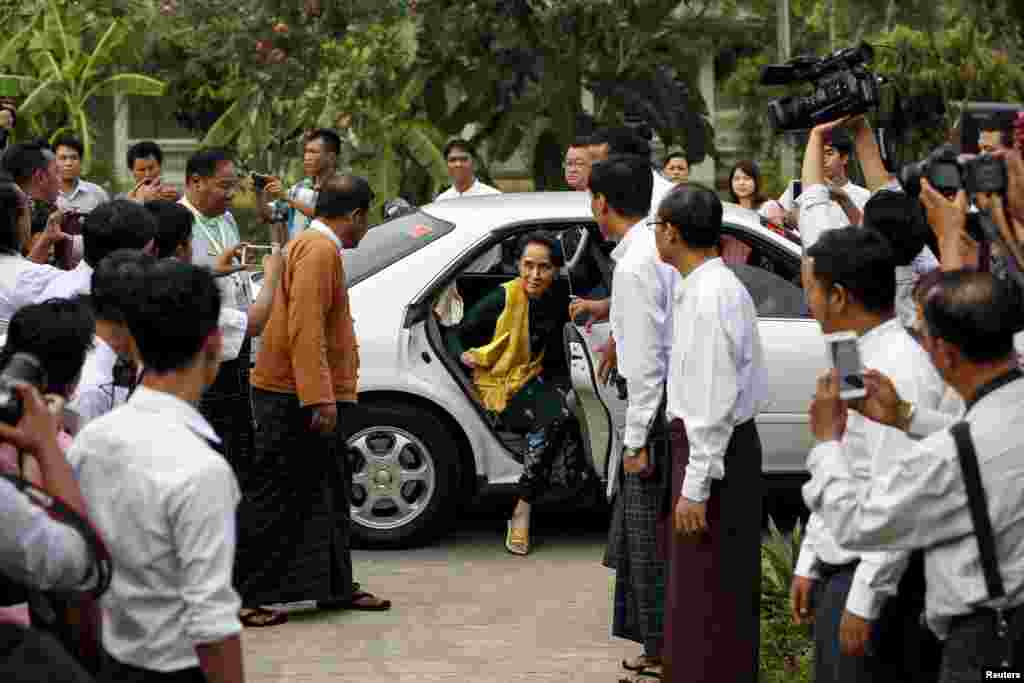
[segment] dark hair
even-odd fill
[[[330,129],[322,128],[314,131],[307,136],[306,143],[320,139],[327,150],[336,154],[340,154],[341,148],[341,138],[336,132]]]
[[[14,106],[4,103],[6,104],[0,104],[0,110],[5,110],[10,112],[12,120],[12,127],[17,125],[17,116],[16,109]]]
[[[609,155],[638,155],[649,161],[651,153],[650,144],[635,129],[625,126],[598,129],[592,136],[592,144],[596,145],[609,144]]]
[[[475,155],[472,146],[468,141],[460,138],[456,138],[449,141],[443,148],[443,157],[447,160],[448,157],[451,151],[455,149],[460,149],[473,158]]]
[[[0,351],[0,368],[4,367],[15,353],[24,352],[34,355],[45,370],[48,381],[43,393],[54,393],[67,398],[79,376],[88,351],[92,348],[95,331],[95,322],[88,304],[80,297],[69,299],[50,299],[42,303],[24,306],[16,311],[10,320],[5,347]]]
[[[374,195],[368,181],[360,176],[346,175],[337,175],[324,182],[318,195],[315,210],[316,217],[329,219],[344,216],[357,209],[368,210],[374,199]]]
[[[533,231],[526,234],[520,238],[517,244],[517,259],[521,259],[524,254],[527,247],[531,244],[539,244],[548,248],[552,264],[557,268],[564,266],[564,255],[558,240],[548,232],[544,231]]]
[[[614,155],[603,161],[596,162],[592,167],[589,182],[591,194],[604,196],[613,209],[623,216],[632,218],[645,217],[650,211],[653,177],[649,161],[644,157],[633,155]]]
[[[568,148],[577,148],[588,147],[594,143],[591,136],[578,136],[569,144]]]
[[[662,170],[670,163],[672,159],[681,158],[689,165],[689,161],[684,150],[677,148],[669,151],[665,157],[662,166]]]
[[[849,155],[853,149],[853,140],[848,131],[844,128],[835,128],[825,136],[824,145],[832,147],[842,154]]]
[[[108,255],[95,267],[91,279],[91,292],[89,298],[96,319],[121,324],[126,323],[124,311],[126,305],[139,296],[143,285],[143,276],[146,269],[156,261],[153,257],[136,250],[120,249]]]
[[[136,295],[124,309],[128,326],[147,370],[162,374],[185,368],[194,361],[210,334],[217,330],[221,304],[220,292],[209,270],[170,259],[155,262],[144,270],[142,285]]]
[[[740,160],[733,165],[729,175],[729,193],[731,198],[734,203],[739,204],[740,200],[733,190],[732,184],[736,171],[740,170],[753,179],[754,183],[754,193],[752,199],[755,210],[768,199],[761,190],[761,174],[759,166],[754,160]]]
[[[141,159],[154,158],[162,167],[163,161],[163,154],[162,150],[158,144],[152,141],[143,141],[133,145],[128,149],[126,157],[127,165],[129,169],[133,169],[136,160]]]
[[[22,210],[22,198],[14,180],[8,173],[0,172],[0,252],[13,252],[20,253],[21,247],[18,231],[18,223],[19,215]]]
[[[684,183],[677,186],[664,197],[657,211],[658,218],[674,225],[684,243],[695,248],[710,248],[719,244],[722,231],[723,206],[716,193],[702,185],[694,183]]]
[[[212,177],[216,174],[218,166],[223,163],[232,161],[232,157],[227,150],[219,148],[206,148],[195,152],[188,160],[186,166],[186,179],[190,179],[194,176],[198,176],[204,178],[208,178]]]
[[[58,136],[52,144],[52,149],[55,151],[62,146],[68,147],[76,151],[80,158],[84,156],[84,145],[80,139],[70,134],[64,134]]]
[[[157,258],[168,258],[173,256],[176,249],[180,246],[190,241],[192,237],[194,217],[191,211],[181,204],[166,200],[153,200],[145,203],[144,208],[152,214],[156,222],[155,246]]]
[[[896,293],[894,252],[885,237],[875,230],[853,226],[824,232],[817,242],[806,251],[806,255],[813,259],[813,273],[816,278],[830,288],[834,285],[842,285],[859,304],[868,311],[880,314],[890,313],[894,310]]]
[[[931,336],[943,339],[956,346],[969,361],[980,363],[1009,359],[1014,353],[1014,336],[1022,327],[1022,311],[1024,307],[1019,290],[1012,283],[998,279],[990,273],[964,271],[943,272],[938,282],[928,291],[924,311],[927,330]]]
[[[2,156],[3,167],[14,179],[20,185],[30,181],[35,172],[41,170],[46,170],[51,160],[43,153],[44,147],[38,143],[28,142],[11,145]]]
[[[910,197],[904,192],[882,190],[874,194],[865,205],[863,213],[863,226],[877,231],[887,239],[893,251],[895,266],[908,266],[926,246],[931,230],[922,206],[919,201]]]
[[[84,258],[86,263],[94,267],[107,255],[119,249],[131,249],[142,250],[157,234],[157,223],[153,215],[142,206],[130,200],[121,199],[103,203],[86,215],[82,223],[82,229],[84,248]]]
[[[924,305],[927,293],[936,285],[941,281],[943,271],[939,268],[935,268],[920,275],[919,279],[914,285],[912,292],[912,297],[915,302]]]

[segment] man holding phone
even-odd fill
[[[308,227],[315,216],[315,209],[320,189],[324,182],[337,174],[337,163],[341,148],[341,139],[337,133],[327,128],[312,131],[306,138],[303,149],[303,170],[306,177],[286,192],[281,179],[270,176],[258,176],[267,181],[263,183],[254,178],[258,197],[257,205],[261,221],[268,224],[285,223],[287,228],[286,239],[291,240]]]
[[[168,201],[178,201],[181,197],[180,191],[172,185],[164,184],[162,176],[163,151],[154,141],[142,141],[129,148],[126,157],[127,165],[132,174],[135,184],[134,190],[118,196],[142,203],[160,199]]]
[[[913,604],[913,571],[907,573],[912,557],[906,552],[851,553],[837,543],[824,524],[820,514],[809,519],[791,590],[793,615],[796,623],[814,623],[816,682],[915,681],[933,679],[937,658],[927,653],[928,640],[917,619],[921,606]],[[894,257],[888,241],[874,230],[850,227],[824,232],[807,251],[802,268],[802,280],[810,310],[826,335],[830,359],[843,375],[848,396],[863,395],[863,367],[877,369],[892,377],[900,392],[930,410],[938,410],[946,387],[925,352],[904,329],[895,313],[896,287]],[[851,413],[841,448],[856,473],[866,481],[887,462],[910,451],[911,445],[906,434]],[[923,604],[923,573],[920,596]]]

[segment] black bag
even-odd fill
[[[951,430],[956,446],[968,498],[968,504],[978,544],[982,568],[990,600],[1005,597],[1005,589],[998,567],[994,534],[988,510],[987,498],[981,479],[977,455],[968,422],[959,422]],[[1020,660],[1020,651],[1024,634],[1012,627],[1018,625],[1022,619],[1010,620],[1004,609],[996,608],[991,610],[995,618],[998,653],[1000,658],[1000,667],[1007,670]]]

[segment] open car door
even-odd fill
[[[603,355],[603,350],[611,334],[610,321],[594,322],[590,327],[572,322],[566,324],[564,331],[565,350],[573,391],[572,410],[580,424],[584,447],[597,474],[607,480],[609,498],[614,491],[617,456],[622,450],[622,431],[625,422],[626,396],[614,381],[603,385],[598,379],[598,371]],[[573,284],[572,275],[581,259],[601,260],[609,258],[598,249],[592,232],[584,231],[580,243],[568,265],[571,293]],[[610,290],[610,268],[602,264],[601,271],[606,287]]]

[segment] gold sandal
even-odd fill
[[[525,556],[529,554],[530,550],[529,529],[513,529],[511,519],[507,523],[507,531],[505,543],[506,550],[510,553],[516,555]]]

